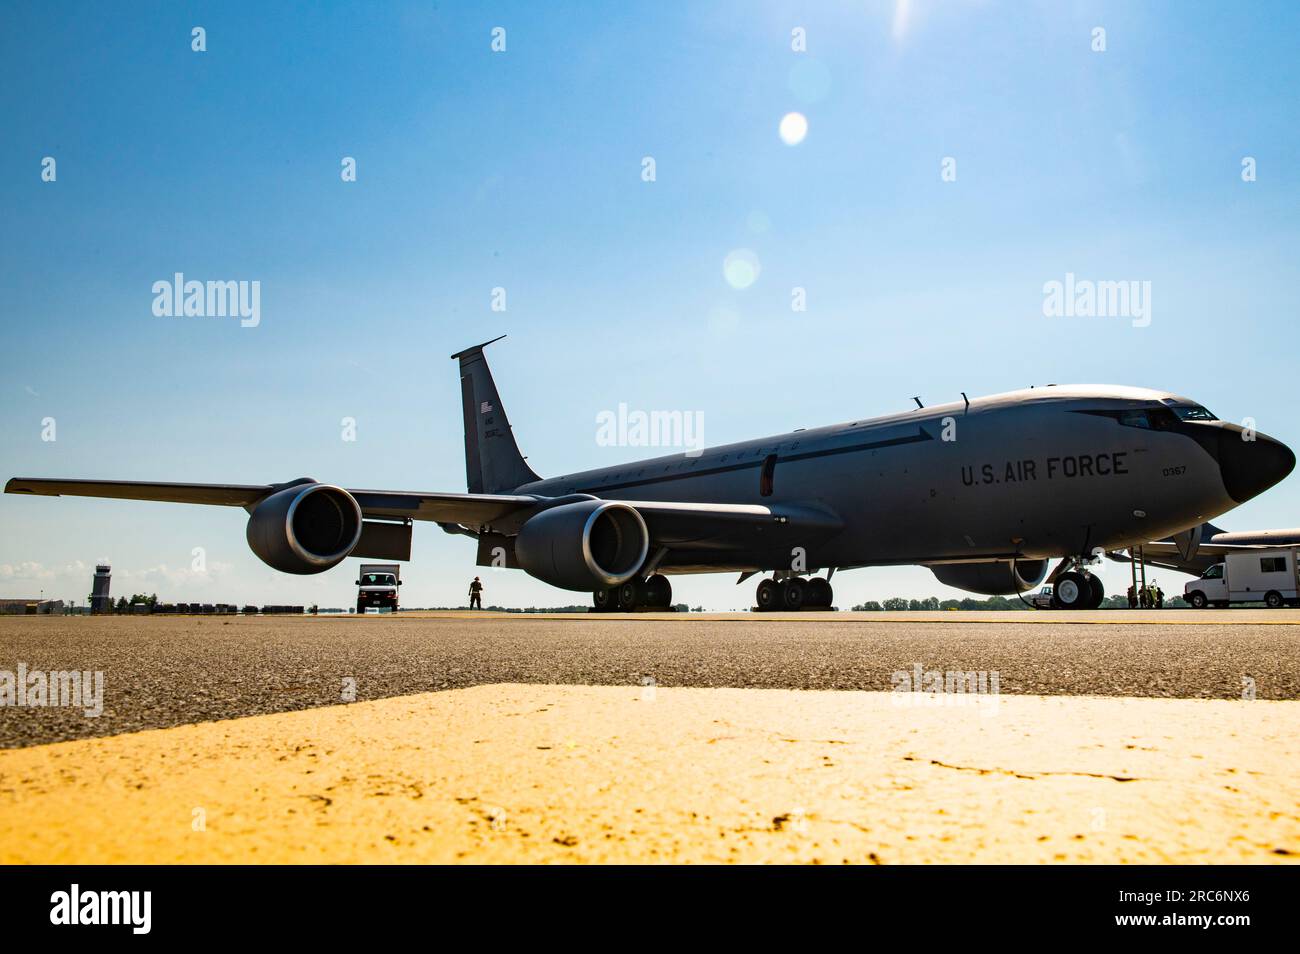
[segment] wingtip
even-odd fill
[[[502,335],[477,345],[472,346],[450,356],[451,359],[457,359],[480,351],[489,345],[506,337],[508,335]]]

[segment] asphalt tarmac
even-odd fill
[[[0,706],[0,748],[12,748],[497,683],[842,690],[890,690],[896,671],[930,670],[996,673],[1002,694],[1289,700],[1300,699],[1300,611],[1138,612],[1077,613],[809,614],[793,617],[735,614],[541,617],[474,613],[319,618],[211,617],[0,617],[0,671],[103,671],[103,712],[94,718],[75,707]]]

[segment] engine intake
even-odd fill
[[[587,500],[550,508],[532,517],[523,524],[515,541],[515,553],[518,565],[531,575],[551,585],[570,590],[587,591],[616,586],[632,578],[644,565],[649,548],[649,532],[641,515],[634,507],[615,501]]]
[[[361,510],[355,499],[342,488],[318,483],[305,483],[283,489],[263,499],[251,512],[246,531],[247,541],[253,552],[268,565],[282,572],[297,574],[314,574],[330,569],[348,556],[360,540],[363,520]]]
[[[1008,561],[990,561],[978,563],[933,565],[930,568],[940,583],[983,595],[1009,595],[1023,592],[1039,584],[1047,574],[1049,560],[1018,560],[1014,565]]]

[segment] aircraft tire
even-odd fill
[[[833,592],[829,581],[821,577],[817,577],[808,581],[807,585],[806,604],[811,607],[830,607],[833,599]]]
[[[1087,578],[1091,589],[1090,597],[1087,604],[1087,608],[1092,609],[1098,609],[1101,605],[1105,598],[1105,591],[1101,579],[1095,575],[1089,574]]]
[[[764,578],[757,586],[755,597],[755,603],[760,613],[775,610],[778,606],[780,592],[778,583],[769,578]]]
[[[805,606],[807,595],[807,584],[802,578],[793,577],[786,580],[781,584],[780,595],[781,608],[787,611],[799,611]]]
[[[1086,608],[1091,600],[1091,585],[1083,574],[1074,571],[1070,571],[1057,576],[1053,588],[1053,603],[1055,608],[1072,610]]]
[[[632,612],[643,603],[643,588],[640,582],[632,580],[624,583],[617,587],[616,592],[617,608],[624,612]]]
[[[602,588],[593,592],[593,606],[596,612],[612,612],[617,606],[614,592],[611,588]]]
[[[672,587],[667,577],[661,574],[655,574],[648,578],[643,585],[647,604],[656,607],[668,607],[672,600]]]

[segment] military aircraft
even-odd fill
[[[1209,522],[1195,526],[1170,537],[1141,544],[1138,548],[1142,560],[1147,564],[1199,576],[1211,566],[1222,562],[1228,554],[1245,549],[1300,545],[1300,528],[1279,528],[1251,531],[1225,531]],[[1139,554],[1121,551],[1106,554],[1111,560],[1127,563]]]
[[[925,564],[942,583],[980,594],[1016,594],[1039,584],[1057,559],[1051,579],[1060,608],[1095,608],[1105,596],[1099,578],[1088,570],[1103,554],[1178,533],[1231,509],[1281,481],[1294,469],[1295,454],[1275,439],[1220,420],[1197,402],[1162,391],[1122,386],[1041,386],[907,411],[543,479],[521,455],[483,351],[490,341],[456,353],[461,377],[468,493],[351,489],[306,478],[261,485],[203,484],[12,478],[6,493],[90,496],[243,507],[249,514],[245,536],[252,551],[272,568],[288,573],[320,573],[351,557],[409,560],[412,521],[429,521],[478,541],[477,565],[518,568],[558,588],[591,592],[596,611],[670,606],[670,575],[707,572],[772,573],[758,584],[755,601],[759,610],[830,607],[832,574],[840,568]]]

